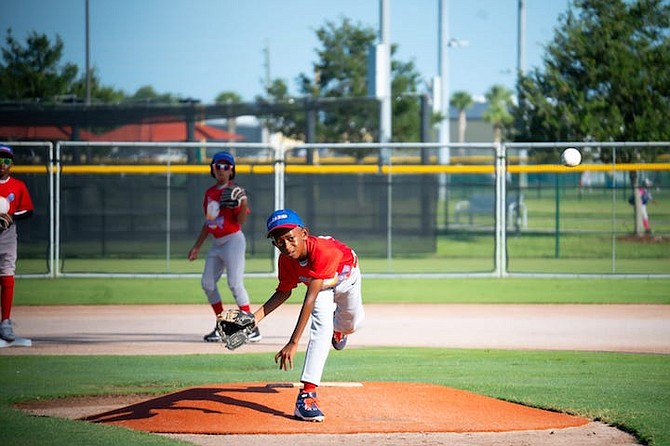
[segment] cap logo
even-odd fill
[[[268,223],[268,226],[270,226],[277,222],[277,221],[289,218],[290,217],[286,214],[280,214],[273,216]]]

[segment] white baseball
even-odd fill
[[[9,212],[9,209],[10,205],[8,200],[4,197],[0,197],[0,213],[5,214]]]
[[[561,160],[562,164],[569,167],[573,167],[579,165],[582,160],[581,154],[578,149],[574,148],[566,148],[561,155]]]

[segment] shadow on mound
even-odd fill
[[[297,390],[293,387],[259,383],[225,384],[191,388],[114,410],[82,418],[86,421],[111,424],[148,432],[180,434],[290,434],[305,433],[338,434],[414,432],[501,432],[527,430],[558,429],[586,425],[590,420],[580,417],[532,408],[487,397],[473,393],[432,384],[384,382],[367,382],[358,387],[320,387],[318,394],[321,408],[327,417],[325,423],[309,423],[297,420],[292,416]]]

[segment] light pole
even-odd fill
[[[434,90],[434,102],[439,106],[438,110],[444,119],[441,121],[439,130],[441,149],[440,163],[448,164],[450,156],[448,145],[450,141],[450,94],[448,70],[448,48],[459,48],[469,46],[469,41],[453,38],[448,38],[443,34],[446,27],[441,25],[440,39],[439,64],[439,82],[438,95]],[[442,3],[447,0],[441,0]],[[446,18],[440,21],[446,20]]]
[[[517,74],[516,78],[517,84],[517,102],[521,109],[523,110],[520,79],[524,75],[525,65],[525,41],[526,19],[526,13],[525,0],[518,0],[518,18],[517,22],[518,27],[517,34]],[[520,173],[518,185],[519,189],[517,196],[517,201],[520,199],[521,189],[527,186],[527,173]],[[527,164],[528,150],[526,149],[521,149],[519,155],[520,163]],[[518,213],[517,215],[517,231],[518,229]],[[519,203],[517,203],[517,211],[519,207]]]
[[[450,130],[448,72],[448,23],[447,0],[439,0],[438,47],[438,73],[440,82],[439,95],[439,108],[443,118],[440,123],[439,134],[440,149],[439,150],[439,158],[440,164],[448,164],[450,155],[448,146],[450,139]]]
[[[391,70],[391,63],[390,50],[391,46],[390,37],[390,0],[380,0],[380,12],[379,21],[380,23],[379,36],[380,43],[378,47],[378,51],[377,68],[381,85],[378,85],[378,96],[381,102],[380,107],[380,133],[379,138],[381,143],[391,142],[392,138]],[[389,148],[381,147],[380,163],[387,163],[390,159],[391,154]]]
[[[517,47],[517,75],[519,76],[523,75],[525,68],[525,40],[526,18],[526,13],[525,0],[518,0],[518,24]]]
[[[86,101],[85,103],[87,106],[91,104],[91,84],[90,61],[90,40],[89,9],[89,0],[86,0],[85,3],[85,42],[86,49],[85,47],[86,83]]]
[[[462,47],[470,44],[466,41],[453,38],[449,38],[447,4],[447,0],[439,0],[438,9],[438,79],[433,84],[433,99],[434,105],[443,118],[440,122],[439,129],[439,140],[440,146],[438,154],[439,165],[449,164],[450,160],[450,106],[448,50],[449,47]],[[445,207],[446,209],[447,189],[446,191],[447,179],[446,174],[440,174],[439,179],[438,198],[445,201]]]

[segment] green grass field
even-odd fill
[[[347,350],[343,354],[331,355],[324,380],[396,381],[428,382],[467,390],[532,406],[576,414],[612,424],[633,433],[644,443],[670,446],[670,355],[564,352],[401,348],[365,348]],[[0,364],[0,423],[4,445],[48,445],[97,444],[168,445],[180,442],[143,433],[83,422],[31,416],[10,407],[13,403],[29,400],[63,398],[71,396],[142,393],[157,395],[191,386],[211,383],[298,380],[298,371],[279,373],[270,354],[152,356],[16,356],[4,351]],[[364,281],[364,300],[369,303],[485,303],[670,304],[667,280],[625,279],[368,279]],[[24,305],[206,303],[197,279],[24,279],[17,281],[15,304]],[[275,284],[274,279],[248,279],[246,283],[254,304],[262,303],[271,293]]]
[[[558,210],[553,186],[545,189],[526,190],[524,200],[528,213],[528,226],[517,231],[512,224],[508,224],[507,241],[507,268],[510,273],[635,274],[670,274],[670,196],[665,189],[654,191],[655,201],[647,206],[654,235],[652,239],[631,240],[629,236],[634,233],[634,211],[626,200],[627,190],[617,190],[613,198],[611,189],[599,189],[580,195],[576,187],[561,188]],[[405,235],[391,241],[392,255],[387,259],[387,238],[383,235],[363,240],[354,240],[351,244],[360,254],[363,273],[490,273],[495,269],[494,213],[476,216],[471,227],[467,221],[454,224],[454,206],[458,200],[453,198],[450,202],[450,226],[444,227],[443,203],[437,206],[439,227],[435,232],[434,243],[427,252],[416,252],[415,246],[424,246],[428,241],[419,242]],[[165,240],[125,234],[98,234],[97,238],[84,240],[72,239],[62,242],[60,268],[63,273],[184,274],[200,274],[205,260],[190,262],[185,257],[197,234],[172,233],[169,257]],[[17,273],[22,274],[47,274],[46,243],[36,243],[32,245],[20,245]],[[272,273],[272,246],[264,237],[251,248],[250,234],[246,273]],[[395,203],[396,207],[402,208],[402,203]]]
[[[542,234],[507,235],[508,272],[512,273],[627,274],[670,274],[670,238],[661,238],[656,243],[614,240],[610,234],[581,232],[564,234],[557,239],[554,235]],[[435,253],[412,256],[393,257],[390,261],[385,257],[361,257],[361,265],[363,273],[465,273],[490,273],[495,270],[493,234],[466,234],[461,232],[438,237]],[[204,264],[203,258],[190,263],[181,255],[176,253],[169,259],[157,257],[147,258],[68,258],[61,263],[61,272],[66,273],[155,274],[201,274]],[[17,268],[18,274],[46,274],[48,270],[46,259],[23,259],[19,257]],[[269,255],[265,257],[248,257],[246,263],[246,273],[272,274],[273,261]]]
[[[437,349],[352,349],[330,357],[324,380],[395,381],[428,382],[467,390],[536,407],[577,414],[618,426],[637,435],[640,440],[655,445],[670,445],[670,362],[667,356],[602,353],[505,351]],[[0,364],[3,383],[0,387],[0,422],[3,432],[3,445],[69,445],[76,444],[114,445],[177,445],[176,441],[113,427],[82,422],[31,416],[11,408],[12,403],[26,400],[63,398],[68,396],[137,393],[158,395],[197,385],[233,382],[268,382],[298,379],[299,369],[288,373],[278,371],[270,354],[155,356],[148,357],[82,356],[4,356]],[[299,364],[305,356],[299,355]]]

